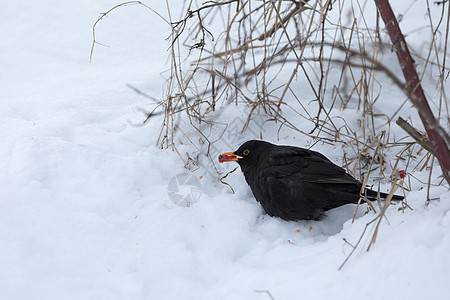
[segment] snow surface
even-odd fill
[[[206,173],[194,173],[203,184],[203,193],[197,203],[189,208],[176,206],[169,199],[166,186],[175,175],[186,172],[178,155],[174,152],[154,147],[162,122],[157,117],[144,127],[134,126],[145,118],[141,110],[150,108],[149,101],[127,87],[127,83],[140,86],[157,98],[162,95],[163,73],[169,69],[166,37],[169,33],[169,26],[149,11],[137,6],[124,7],[108,16],[98,27],[97,39],[111,47],[95,47],[93,63],[89,63],[93,21],[118,1],[69,0],[65,1],[43,0],[39,1],[4,1],[0,6],[0,26],[2,50],[0,57],[0,263],[0,299],[270,299],[267,290],[276,299],[448,299],[450,266],[450,194],[445,186],[432,187],[431,198],[441,198],[426,205],[426,187],[414,179],[407,201],[414,210],[397,211],[398,205],[389,208],[376,243],[370,252],[366,252],[373,228],[363,238],[361,244],[342,270],[337,270],[352,249],[343,239],[355,245],[365,227],[375,216],[360,209],[356,223],[350,223],[356,206],[351,205],[331,211],[325,220],[318,222],[288,222],[266,216],[254,199],[240,172],[230,174],[229,182],[237,192],[232,195],[228,187],[212,182]],[[341,151],[319,144],[315,149],[325,152],[337,162]],[[165,1],[148,1],[151,7],[166,15]],[[305,137],[290,138],[284,142],[306,145]],[[415,174],[417,178],[427,181],[428,172]],[[268,130],[267,139],[275,142],[277,137]]]

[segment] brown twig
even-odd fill
[[[378,219],[379,219],[380,216],[377,216],[377,217],[365,225],[365,227],[359,238],[357,242],[353,247],[352,245],[352,250],[350,253],[343,262],[338,269],[340,272],[344,266],[353,254],[359,245],[368,227]],[[348,243],[347,241],[344,242]]]
[[[374,245],[376,241],[378,234],[380,225],[387,210],[387,209],[390,205],[392,197],[397,189],[401,186],[403,185],[403,179],[402,179],[396,184],[394,184],[390,192],[386,198],[382,209],[380,212],[377,225],[376,224],[375,230],[370,243],[367,249],[368,252],[373,244]]]
[[[235,194],[234,190],[229,183],[228,183],[222,180],[225,179],[227,176],[228,178],[228,175],[234,172],[239,168],[237,167],[235,168],[231,171],[229,171],[226,175],[222,176],[219,180],[221,183],[226,185],[229,186],[233,194]]]
[[[101,14],[98,18],[94,24],[92,28],[93,39],[90,54],[90,62],[92,62],[93,53],[95,45],[99,44],[96,40],[96,32],[95,30],[98,23],[106,16],[111,12],[116,9],[120,7],[132,5],[140,5],[148,9],[154,13],[158,16],[164,21],[168,24],[170,25],[170,23],[156,11],[152,9],[152,8],[145,4],[140,1],[128,1],[119,4],[113,7],[104,13]]]
[[[396,122],[397,126],[398,125],[419,144],[429,152],[434,155],[434,150],[428,138],[413,127],[405,120],[403,118],[399,117]]]

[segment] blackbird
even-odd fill
[[[347,204],[359,202],[362,184],[343,169],[333,163],[323,155],[315,151],[292,146],[279,146],[264,141],[252,140],[245,142],[237,151],[224,153],[219,156],[219,162],[236,161],[240,166],[256,200],[261,204],[267,214],[287,220],[320,220],[325,211]],[[377,200],[377,192],[366,188],[365,197],[369,200]],[[402,196],[394,195],[392,200],[403,200]],[[384,193],[379,193],[382,199],[388,196]]]

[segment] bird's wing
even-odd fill
[[[264,171],[265,175],[274,176],[280,178],[290,178],[291,180],[317,183],[355,184],[359,182],[347,173],[346,173],[344,169],[334,164],[324,156],[317,152],[301,148],[285,146],[287,147],[278,147],[272,151],[270,153],[264,163]]]

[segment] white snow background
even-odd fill
[[[202,197],[193,207],[185,208],[172,205],[167,194],[167,185],[173,176],[186,171],[176,152],[155,147],[161,123],[159,116],[143,127],[132,126],[146,118],[139,108],[146,108],[148,101],[127,87],[127,83],[142,87],[156,97],[162,96],[162,73],[169,70],[167,37],[171,29],[155,15],[139,6],[125,7],[113,13],[98,25],[98,39],[110,47],[96,46],[92,64],[89,63],[93,24],[100,14],[115,5],[119,1],[43,0],[39,1],[1,1],[0,13],[0,299],[269,299],[268,290],[275,300],[290,299],[448,299],[450,291],[450,194],[445,186],[431,188],[431,196],[441,199],[426,205],[426,188],[417,181],[407,195],[412,211],[399,212],[395,206],[389,209],[376,243],[370,252],[366,252],[373,228],[364,236],[361,245],[340,272],[339,267],[352,250],[343,238],[355,245],[367,223],[376,216],[359,214],[355,224],[350,223],[355,205],[332,210],[321,222],[288,222],[266,216],[253,198],[239,171],[228,176],[237,193],[232,195],[227,187],[204,180]],[[147,1],[150,6],[163,14],[167,13],[165,1]],[[337,163],[340,158],[324,144],[313,149],[324,152]],[[423,11],[409,14],[423,20]],[[427,181],[428,171],[415,176]],[[301,136],[294,143],[304,147]],[[269,140],[277,143],[275,133]],[[435,90],[430,84],[425,90]]]

